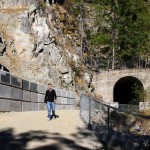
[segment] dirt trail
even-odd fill
[[[60,117],[56,119],[52,119],[51,121],[48,121],[47,115],[47,111],[33,112],[18,112],[4,113],[0,113],[0,149],[3,150],[59,150],[91,150],[103,149],[101,144],[97,141],[94,135],[87,129],[85,125],[81,120],[79,116],[79,110],[57,110],[57,113]]]

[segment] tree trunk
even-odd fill
[[[80,44],[81,42],[80,49],[80,58],[82,61],[82,57],[83,49],[82,51],[83,45],[83,29],[84,31],[83,26],[83,7],[84,3],[83,5],[83,0],[82,0],[81,5],[81,9],[80,7],[81,11],[80,24]]]
[[[138,68],[141,68],[140,64],[140,60],[141,60],[139,55],[138,66]]]
[[[116,69],[115,68],[115,29],[114,25],[115,23],[115,2],[116,4],[115,0],[112,0],[112,18],[113,16],[112,21],[113,19],[112,26],[112,70]]]

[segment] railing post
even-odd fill
[[[109,141],[110,136],[109,138],[110,134],[110,108],[108,106],[107,111],[108,118],[107,121],[107,135],[108,133],[107,138],[107,150],[109,150],[109,145],[108,147]]]
[[[91,124],[90,120],[91,121],[90,115],[91,117],[91,98],[89,98],[89,125]]]
[[[81,106],[82,100],[82,94],[80,94],[80,103],[79,101],[80,105],[79,107],[80,109],[80,119],[81,117],[82,105]]]

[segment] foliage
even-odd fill
[[[75,67],[76,63],[75,61],[71,60],[70,61],[69,59],[68,64],[71,68]]]
[[[140,111],[139,113],[146,116],[150,116],[150,109],[148,110]]]
[[[85,90],[87,94],[89,91],[88,90],[88,86],[87,85],[83,79],[79,77],[75,77],[75,79],[74,79],[76,84],[76,88],[82,90]],[[77,87],[78,87],[79,88],[77,88]]]
[[[11,39],[12,38],[10,34],[8,32],[8,26],[6,25],[0,24],[0,33],[1,33],[3,37],[6,41]]]
[[[142,86],[135,84],[134,85],[132,88],[133,93],[132,91],[133,95],[134,93],[134,98],[131,102],[131,104],[137,105],[135,104],[137,104],[138,106],[139,102],[143,102],[146,97],[146,93],[147,93],[143,88]]]
[[[97,34],[99,33],[93,34],[95,33],[91,34],[90,41],[91,39],[91,44],[92,46],[96,46],[100,47],[100,45],[103,45],[101,44],[105,45],[109,43],[110,42],[110,38],[108,34],[107,33],[103,33]]]
[[[124,2],[120,1],[120,2],[117,9],[119,17],[117,17],[119,22],[116,26],[116,27],[118,31],[119,47],[121,52],[120,52],[122,56],[132,56],[139,55],[143,54],[148,47],[149,45],[149,29],[150,23],[149,25],[150,17],[150,11],[145,1],[137,0],[127,0],[127,2]],[[126,6],[126,10],[125,8]]]
[[[44,13],[46,9],[46,4],[45,0],[41,0],[41,8]]]
[[[76,65],[76,62],[72,60],[69,60],[68,63],[74,73],[75,73],[75,77],[77,77],[82,78],[83,76],[84,70],[82,66],[82,64],[78,65]]]
[[[144,67],[148,66],[148,57],[150,53],[149,49],[150,47],[150,12],[149,1],[139,0],[100,0],[102,1],[95,0],[92,4],[95,9],[96,13],[95,25],[92,30],[87,30],[85,31],[88,42],[87,41],[90,52],[95,49],[100,52],[99,58],[102,58],[102,53],[107,51],[107,56],[105,53],[105,57],[112,63],[113,56],[115,61],[115,64],[119,62],[119,61],[124,62],[125,67]],[[144,65],[140,62],[144,62]]]
[[[68,12],[74,16],[75,18],[79,16],[78,15],[82,14],[81,13],[81,6],[82,0],[65,0],[65,2],[64,6],[68,11]]]

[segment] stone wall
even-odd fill
[[[17,112],[24,111],[38,111],[47,110],[47,107],[45,103],[44,104],[44,99],[47,88],[47,86],[42,85],[32,82],[29,81],[10,74],[10,73],[0,70],[0,112],[19,111]],[[68,91],[60,89],[55,89],[56,91],[57,96],[56,109],[75,109],[75,93],[71,92],[73,91]]]

